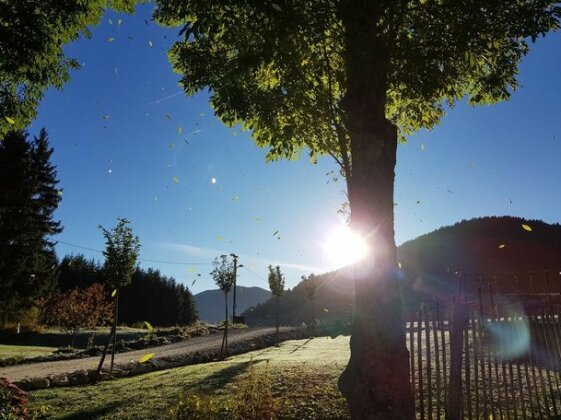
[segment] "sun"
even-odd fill
[[[339,225],[333,229],[326,240],[322,245],[326,259],[328,260],[328,264],[334,268],[341,268],[354,263],[365,257],[369,253],[369,248],[364,239],[359,235],[353,232],[350,228],[345,225]]]

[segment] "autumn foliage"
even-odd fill
[[[105,290],[103,284],[95,283],[85,289],[80,289],[76,288],[64,293],[56,293],[45,306],[43,313],[43,319],[46,324],[59,327],[72,336],[72,340],[71,344],[73,347],[76,336],[81,329],[104,325],[108,323],[111,317],[112,303],[107,301]]]

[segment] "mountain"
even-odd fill
[[[481,289],[483,294],[504,294],[515,291],[543,291],[561,284],[561,225],[508,216],[496,217],[485,217],[462,221],[451,226],[443,227],[402,244],[398,249],[398,260],[401,266],[400,281],[405,315],[416,312],[421,302],[429,302],[436,298],[447,299],[456,294],[459,288],[472,297]],[[316,318],[324,320],[351,320],[354,297],[352,281],[347,270],[343,269],[338,271],[324,274],[314,277],[318,284],[314,305]],[[304,286],[301,282],[293,290],[285,292],[279,303],[280,323],[296,325],[311,320],[312,303],[307,299]],[[272,299],[245,312],[249,323],[274,323],[275,301]],[[488,296],[483,296],[484,300],[488,300]],[[524,225],[532,230],[525,230]],[[549,270],[548,278],[545,271]]]
[[[219,289],[205,290],[193,296],[196,303],[200,320],[211,323],[219,322],[224,320],[224,293]],[[252,287],[236,286],[236,297],[237,303],[236,314],[240,315],[249,308],[264,302],[271,296],[271,292],[267,290],[257,287]],[[233,290],[228,295],[228,313],[231,318],[232,311]]]

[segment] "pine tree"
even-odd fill
[[[61,199],[57,186],[58,182],[55,166],[49,162],[54,150],[49,147],[46,131],[42,130],[39,136],[30,141],[27,133],[22,131],[10,132],[0,142],[0,308],[4,323],[10,318],[16,319],[20,313],[33,306],[38,298],[47,296],[55,285],[57,261],[50,237],[62,231],[59,221],[53,221],[53,214]]]

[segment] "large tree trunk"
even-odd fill
[[[349,184],[349,202],[351,210],[351,226],[367,239],[372,253],[355,267],[356,315],[351,338],[351,358],[339,381],[339,387],[348,402],[352,416],[356,419],[412,419],[414,415],[414,403],[409,380],[409,363],[397,276],[393,210],[394,172],[396,160],[397,128],[385,119],[385,108],[389,51],[376,24],[385,12],[381,3],[364,0],[343,0],[340,11],[345,29],[345,56],[347,75],[347,90],[344,102],[347,119],[346,123],[351,139],[352,175]]]

